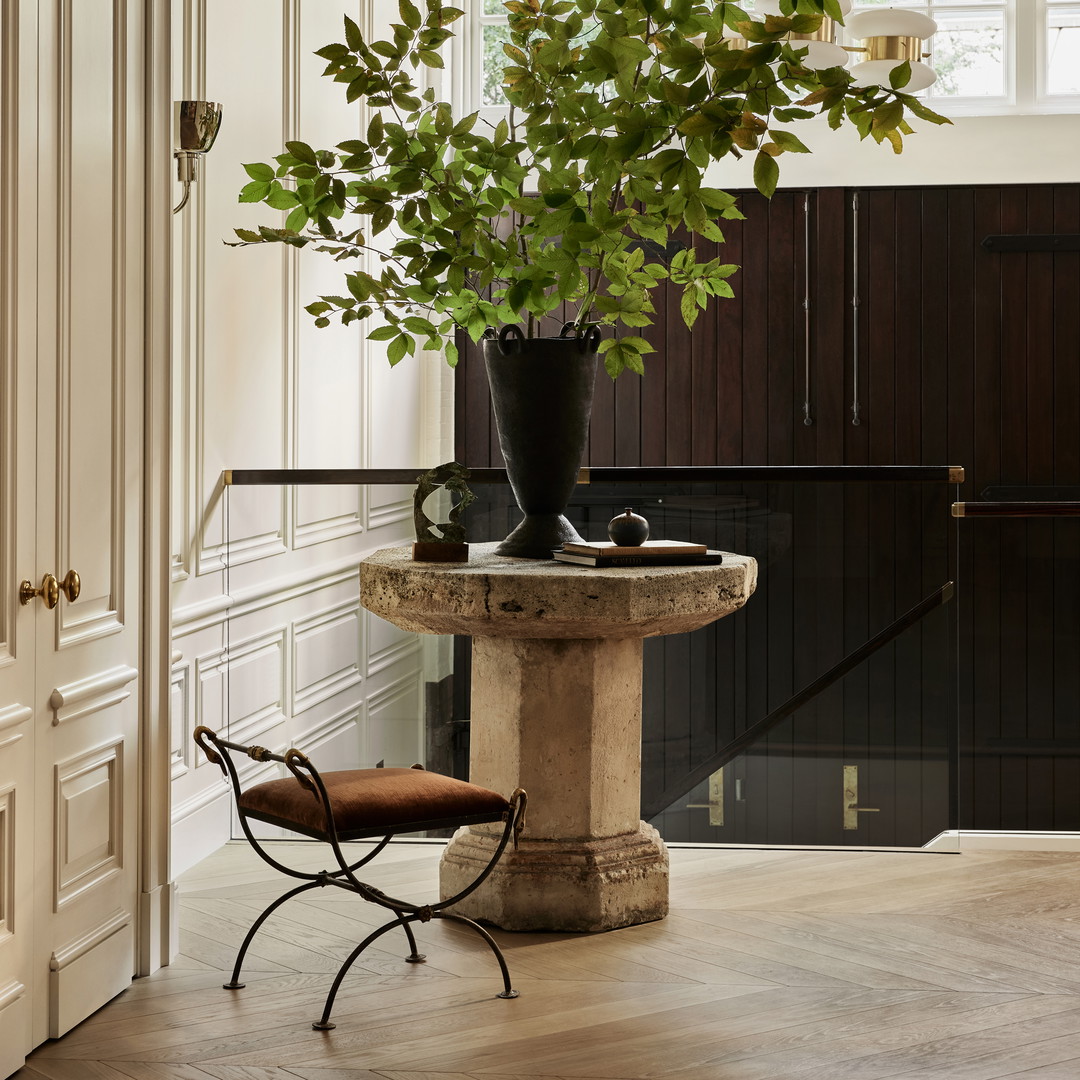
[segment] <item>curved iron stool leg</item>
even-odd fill
[[[394,908],[392,909],[399,919],[407,937],[411,952],[405,959],[407,963],[422,963],[426,961],[426,954],[419,953],[416,940],[411,927],[410,921],[403,911]]]
[[[406,926],[408,922],[417,920],[418,915],[400,917],[385,924],[373,932],[357,946],[341,966],[336,976],[329,992],[321,1019],[317,1022],[312,1022],[312,1028],[316,1030],[331,1030],[336,1027],[329,1019],[338,990],[345,976],[355,961],[366,948],[385,933],[399,925]]]
[[[288,900],[302,893],[325,885],[322,881],[307,882],[289,891],[270,904],[256,920],[249,930],[238,952],[230,982],[222,984],[225,989],[239,989],[244,988],[246,984],[238,981],[241,968],[248,948],[256,933],[266,920],[274,911]]]
[[[486,941],[494,954],[500,967],[504,985],[504,992],[497,994],[498,998],[509,999],[515,998],[520,995],[517,990],[512,989],[509,971],[500,947],[487,930],[479,924],[466,917],[449,913],[435,912],[432,917],[436,919],[451,920],[470,927]]]

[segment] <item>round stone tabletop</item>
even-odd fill
[[[469,562],[457,563],[414,562],[408,547],[379,550],[360,563],[360,593],[362,606],[397,626],[412,632],[512,638],[636,638],[693,631],[742,607],[755,589],[758,565],[752,557],[726,553],[721,565],[681,565],[598,568],[576,566],[556,561],[510,558],[494,555],[495,544],[471,544]]]

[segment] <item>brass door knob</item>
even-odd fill
[[[24,606],[29,604],[36,597],[40,596],[47,608],[51,610],[55,608],[59,600],[60,586],[56,578],[47,572],[43,577],[40,588],[35,588],[29,580],[23,580],[20,585],[19,594],[20,603]]]
[[[58,588],[66,597],[69,602],[74,602],[80,594],[81,588],[81,580],[79,574],[74,569],[70,569],[64,579],[59,583]]]

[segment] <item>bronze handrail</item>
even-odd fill
[[[958,466],[702,466],[602,467],[588,466],[580,470],[578,483],[658,482],[769,483],[800,482],[900,482],[963,483],[965,470]],[[384,469],[227,469],[222,474],[222,486],[283,485],[414,484],[426,467],[417,466],[410,468]],[[470,468],[470,483],[508,483],[504,468]]]
[[[1074,501],[978,501],[956,502],[952,504],[952,516],[958,518],[970,518],[974,517],[995,518],[1070,517],[1080,516],[1080,502]]]

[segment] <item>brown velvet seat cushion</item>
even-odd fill
[[[329,797],[336,827],[340,838],[377,835],[436,826],[439,822],[464,824],[498,820],[509,810],[508,799],[488,789],[423,769],[380,768],[321,773]],[[293,776],[258,784],[240,794],[239,807],[265,821],[311,835],[325,833],[325,815],[318,795],[304,788]]]

